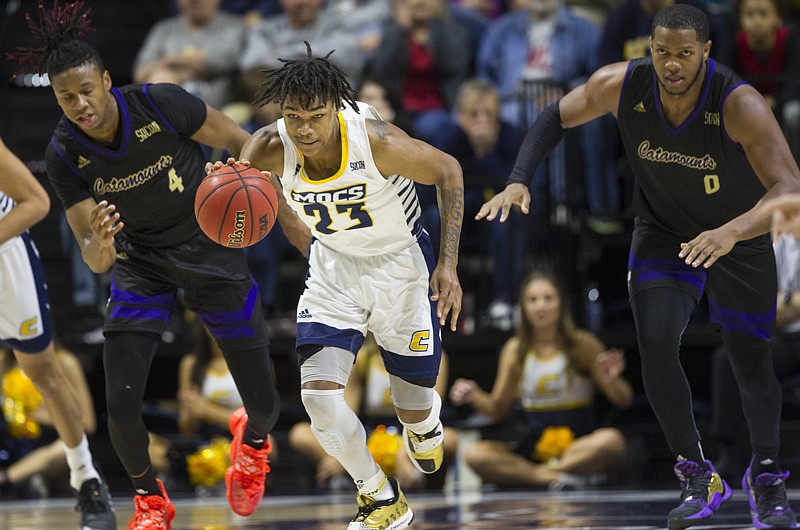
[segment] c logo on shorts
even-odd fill
[[[38,321],[38,317],[34,317],[27,320],[22,323],[20,327],[20,334],[23,336],[35,335],[38,331],[37,326]]]
[[[412,337],[409,346],[409,350],[417,352],[422,352],[427,351],[429,346],[427,342],[430,337],[430,330],[422,330],[414,333]]]

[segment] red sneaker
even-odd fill
[[[259,504],[264,494],[266,474],[270,471],[268,457],[272,449],[271,443],[267,440],[263,449],[257,450],[248,445],[243,443],[242,438],[248,418],[242,406],[233,413],[229,422],[229,429],[234,438],[231,442],[231,464],[226,471],[225,478],[228,502],[235,513],[242,516],[249,516]]]
[[[157,482],[162,496],[156,495],[141,496],[137,494],[134,498],[135,508],[135,513],[127,525],[127,530],[171,530],[171,521],[174,519],[176,511],[166,492],[163,484],[161,480],[157,478]]]

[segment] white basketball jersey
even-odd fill
[[[532,352],[525,355],[521,387],[521,402],[525,410],[531,411],[560,410],[572,409],[590,405],[594,395],[594,386],[590,378],[578,373],[571,372],[567,369],[568,361],[567,357],[563,352],[549,359],[538,359]]]
[[[14,200],[3,192],[0,190],[0,219],[4,218],[16,204]]]
[[[376,167],[371,152],[364,114],[369,114],[372,119],[381,119],[371,106],[358,102],[361,113],[357,113],[347,106],[338,115],[342,145],[342,163],[337,174],[323,180],[311,181],[305,172],[303,156],[293,143],[287,132],[283,119],[278,119],[278,130],[284,146],[284,169],[280,178],[286,200],[321,243],[338,252],[356,256],[372,256],[396,251],[407,247],[414,243],[422,229],[419,223],[420,208],[413,182],[400,175],[384,177]]]

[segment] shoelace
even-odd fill
[[[692,500],[698,500],[707,501],[708,493],[708,488],[710,484],[710,477],[704,476],[699,476],[697,477],[692,477],[688,479],[682,484],[683,488],[683,492],[681,496],[682,501],[691,497]]]
[[[774,512],[784,512],[788,503],[785,489],[781,485],[774,486],[755,486],[754,491],[759,514],[766,514]]]
[[[87,495],[82,495],[79,497],[75,510],[81,512],[85,511],[91,513],[100,513],[106,511],[106,507],[102,500],[101,494],[99,490],[95,488]]]
[[[354,521],[360,522],[366,520],[376,508],[375,504],[368,505],[364,505],[359,507]]]

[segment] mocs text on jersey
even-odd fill
[[[296,202],[305,204],[322,203],[332,203],[349,202],[363,200],[366,195],[366,184],[360,183],[341,188],[332,190],[318,191],[292,191],[292,199]]]

